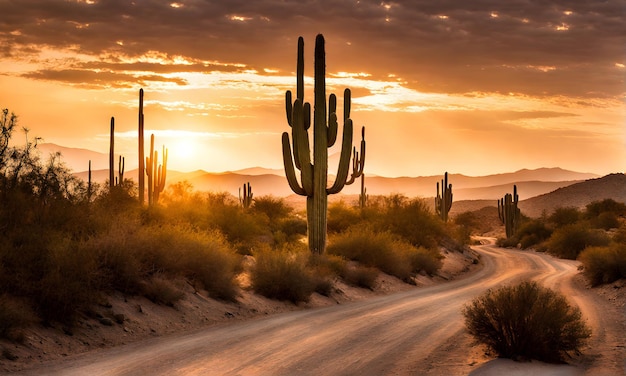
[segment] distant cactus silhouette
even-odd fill
[[[148,202],[150,207],[158,203],[160,193],[162,193],[165,187],[167,168],[168,151],[163,145],[163,161],[162,165],[158,164],[158,152],[154,150],[154,134],[151,135],[150,152],[150,156],[146,157],[146,174],[148,178]]]
[[[353,123],[350,117],[351,96],[349,88],[344,90],[343,136],[338,169],[335,182],[329,189],[328,185],[328,148],[334,145],[338,132],[338,126],[336,110],[337,100],[333,93],[329,97],[327,114],[325,78],[325,52],[323,35],[316,36],[314,69],[313,160],[311,164],[311,150],[308,130],[311,125],[311,105],[304,101],[304,42],[302,36],[298,40],[297,65],[297,86],[296,99],[292,102],[292,91],[286,91],[286,109],[287,121],[291,128],[291,136],[293,144],[293,155],[288,131],[282,134],[282,144],[284,167],[289,186],[298,195],[307,196],[307,220],[309,249],[313,253],[321,254],[325,252],[326,246],[327,218],[328,195],[339,193],[346,184],[350,184],[362,174],[365,160],[364,127],[362,133],[360,157],[355,148],[352,176],[348,179],[352,149]],[[296,176],[295,169],[300,170],[300,183]]]
[[[365,186],[365,174],[361,174],[361,191],[359,197],[359,206],[361,210],[367,206],[367,201],[369,197],[369,195],[367,195],[367,190]]]
[[[88,175],[87,194],[87,198],[89,202],[91,200],[92,192],[92,168],[91,170],[92,165],[92,161],[90,160],[89,159],[88,170]]]
[[[116,185],[120,185],[123,184],[124,177],[125,163],[125,158],[120,155],[119,157],[118,166],[118,177],[116,177]]]
[[[115,186],[114,169],[114,138],[115,122],[114,117],[111,117],[110,122],[110,139],[109,162],[109,187],[111,190]]]
[[[242,195],[242,190],[240,187],[239,190],[239,200],[242,207],[246,209],[250,207],[252,203],[252,199],[253,195],[251,186],[249,182],[243,184],[243,194]]]
[[[143,89],[140,89],[139,94],[139,100],[138,123],[138,161],[139,165],[138,170],[138,199],[140,204],[143,205],[145,201],[145,169],[144,160],[145,156],[144,149],[144,125],[143,102],[143,98],[144,94]]]
[[[515,184],[513,187],[513,194],[508,193],[502,198],[498,202],[498,211],[499,217],[501,221],[505,226],[505,230],[507,238],[513,236],[517,230],[521,214],[518,205],[519,198],[517,192],[517,188]]]
[[[435,209],[438,216],[446,223],[448,219],[448,214],[451,208],[453,200],[452,184],[448,184],[448,174],[449,173],[445,172],[444,177],[441,182],[441,193],[439,187],[439,183],[437,183],[437,195],[435,199]]]

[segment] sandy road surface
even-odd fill
[[[471,360],[470,340],[464,329],[461,308],[473,298],[489,288],[526,279],[534,279],[568,294],[583,310],[594,330],[591,355],[574,360],[576,366],[588,374],[624,374],[625,349],[615,345],[623,340],[624,332],[614,333],[618,324],[607,320],[592,295],[577,286],[573,279],[577,272],[577,262],[556,259],[543,254],[505,250],[487,244],[474,247],[480,253],[484,267],[471,275],[451,282],[359,302],[303,311],[285,313],[239,323],[220,325],[190,333],[161,337],[114,348],[66,358],[25,374],[50,375],[426,375],[466,375],[480,367]]]

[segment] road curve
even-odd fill
[[[591,317],[590,322],[596,331],[602,324],[601,316],[587,301],[587,295],[576,289],[572,282],[578,264],[572,261],[556,259],[544,254],[495,248],[491,243],[473,247],[481,256],[483,267],[478,271],[455,281],[364,301],[303,311],[283,313],[260,319],[219,325],[189,333],[166,336],[67,358],[22,374],[51,375],[321,375],[403,375],[426,374],[468,374],[473,368],[463,361],[451,368],[439,363],[442,358],[462,359],[467,350],[467,342],[461,311],[463,306],[489,288],[529,279],[538,280],[546,286],[559,289],[574,297],[575,302],[585,307],[582,312]],[[617,353],[610,356],[621,357],[624,353]],[[605,340],[610,333],[602,331]],[[441,351],[451,352],[437,355]],[[432,359],[438,359],[435,365]]]

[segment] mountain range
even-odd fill
[[[589,202],[606,198],[612,198],[618,201],[626,202],[626,183],[624,174],[613,174],[602,177],[596,174],[575,172],[558,168],[541,168],[537,169],[525,169],[514,172],[475,177],[458,174],[449,174],[448,181],[453,185],[454,203],[452,212],[457,211],[461,208],[476,209],[486,206],[495,206],[495,201],[513,190],[513,184],[517,185],[521,211],[530,216],[540,216],[543,210],[550,211],[559,206],[583,207]],[[199,170],[190,172],[168,171],[167,180],[169,184],[186,181],[199,191],[228,192],[238,197],[239,188],[245,183],[251,183],[255,196],[271,195],[282,197],[288,197],[293,195],[282,170],[259,167],[252,167],[240,170],[216,173]],[[433,198],[436,194],[436,185],[444,176],[397,177],[365,176],[365,183],[368,195],[377,195],[402,194],[409,197]],[[108,165],[108,154],[100,153],[85,149],[67,148],[52,144],[42,144],[37,147],[44,153],[60,152],[66,165],[75,171],[75,176],[87,181],[87,161],[92,160],[92,181],[104,183],[109,176]],[[345,187],[341,194],[333,196],[333,201],[344,199],[348,201],[355,200],[360,191],[360,179],[355,184]],[[125,177],[137,181],[137,169],[125,172]],[[289,201],[300,201],[293,196]],[[332,182],[333,176],[328,177]]]

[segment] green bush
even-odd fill
[[[571,259],[576,259],[580,253],[587,247],[594,246],[605,246],[609,244],[610,239],[603,231],[591,229],[585,223],[575,223],[577,224],[563,226],[555,231],[547,242],[547,248],[548,252],[562,258]]]
[[[251,280],[254,291],[262,295],[272,299],[291,301],[295,303],[309,300],[311,295],[317,287],[315,281],[307,267],[309,252],[303,249],[291,248],[276,250],[266,247],[254,251],[253,255],[257,261],[251,272]]]
[[[592,333],[582,319],[580,310],[569,305],[565,297],[534,282],[524,282],[515,286],[503,287],[497,290],[489,290],[466,306],[463,311],[466,326],[469,332],[478,342],[486,345],[501,357],[516,359],[532,359],[555,362],[561,360],[568,352],[577,352]]]
[[[609,283],[617,280],[621,278],[626,278],[626,244],[614,242],[605,247],[588,247],[578,256],[583,266],[583,273],[588,279],[592,285],[596,286],[605,283]]]
[[[361,220],[359,210],[348,206],[343,200],[335,203],[330,204],[328,210],[328,216],[327,225],[329,233],[340,233],[346,231],[350,227],[360,222]]]

